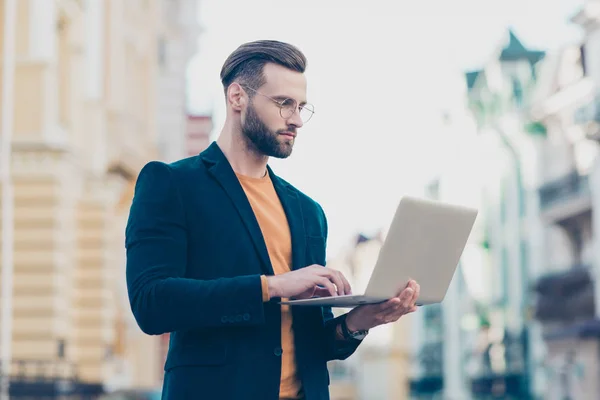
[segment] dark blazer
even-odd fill
[[[154,161],[145,165],[138,178],[126,230],[127,267],[126,274],[129,299],[133,314],[142,331],[153,336],[171,332],[163,390],[163,400],[201,400],[278,400],[281,365],[281,310],[277,298],[263,304],[260,275],[273,273],[264,239],[249,202],[228,161],[215,142],[199,155],[170,164]],[[298,372],[308,400],[329,400],[327,361],[345,359],[356,350],[359,341],[344,341],[336,338],[335,328],[342,317],[334,318],[330,308],[308,307],[292,309]],[[325,265],[326,257],[327,222],[322,208],[314,201],[280,178],[267,168],[285,210],[292,234],[293,270],[313,264]]]

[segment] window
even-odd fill
[[[586,59],[586,53],[585,44],[584,44],[579,47],[580,54],[580,63],[583,75],[583,76],[587,76]]]
[[[515,103],[517,107],[521,107],[523,104],[523,90],[522,85],[519,79],[517,78],[513,78],[512,80],[513,92],[513,96]]]
[[[510,279],[509,268],[510,270],[509,252],[505,245],[502,250],[501,257],[501,266],[500,264],[501,272],[500,270],[501,276],[501,288],[502,292],[500,297],[503,305],[506,305],[509,295],[509,281]]]

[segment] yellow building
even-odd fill
[[[126,297],[124,266],[124,229],[132,194],[132,184],[145,161],[159,158],[157,120],[160,65],[168,55],[160,54],[166,28],[166,0],[17,0],[14,97],[1,102],[14,101],[14,130],[11,168],[14,187],[14,280],[12,343],[13,374],[19,360],[73,363],[80,380],[110,388],[123,386],[156,387],[162,377],[162,361],[158,351],[160,338],[143,335],[132,319]],[[5,0],[0,0],[0,25],[4,22]]]

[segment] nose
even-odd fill
[[[301,128],[303,126],[303,122],[300,116],[300,113],[298,109],[296,109],[292,115],[288,118],[287,122],[289,125],[293,125],[297,127],[297,128]]]

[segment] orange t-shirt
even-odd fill
[[[262,178],[254,178],[236,174],[248,198],[263,234],[273,269],[275,274],[289,272],[292,260],[291,235],[286,215],[268,174]],[[296,374],[296,364],[294,346],[294,339],[292,327],[292,314],[288,305],[281,305],[281,333],[282,363],[280,387],[280,398],[296,399],[301,397],[301,384]],[[265,279],[263,279],[263,291],[264,299],[268,301],[268,296]]]

